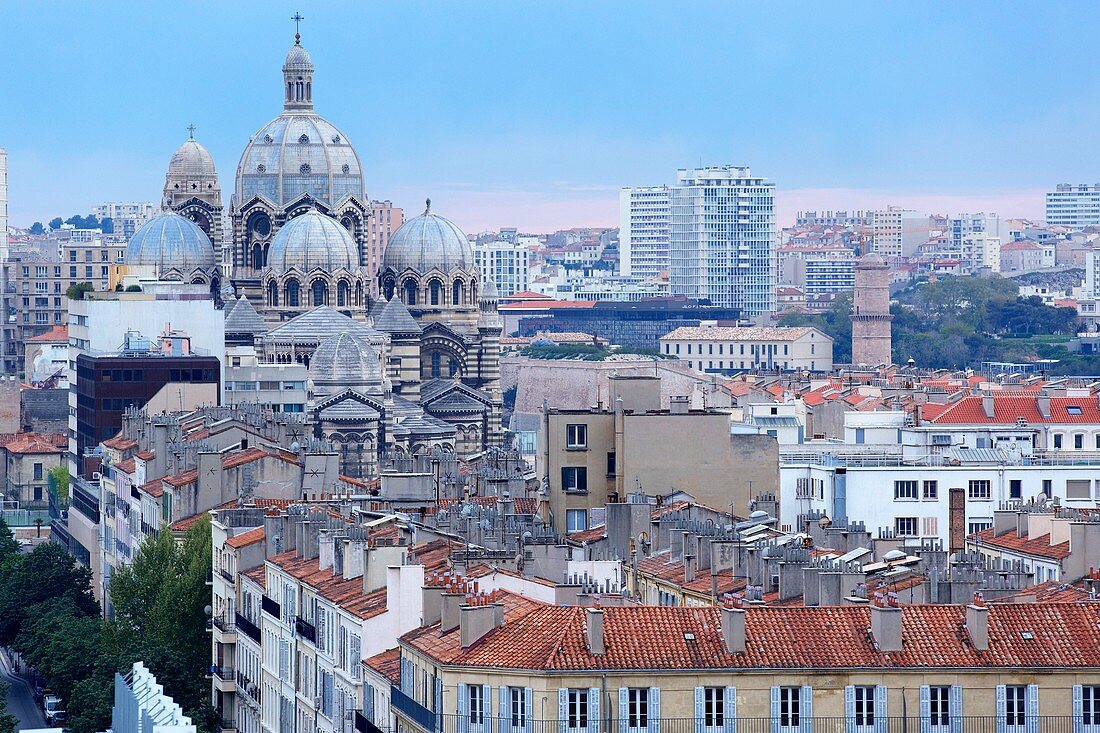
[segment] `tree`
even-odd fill
[[[83,300],[85,293],[93,291],[95,289],[93,284],[89,282],[83,282],[79,283],[75,283],[69,286],[66,291],[67,297],[74,300]]]
[[[14,715],[8,713],[7,706],[7,697],[9,686],[7,683],[0,681],[0,733],[16,733],[18,722]]]
[[[49,471],[49,475],[52,487],[60,507],[68,507],[69,503],[70,479],[68,466],[65,462]]]
[[[70,597],[64,596],[40,603],[28,610],[24,625],[16,639],[14,646],[33,667],[44,677],[48,686],[67,700],[69,692],[81,681],[88,677],[101,651],[103,621],[96,615],[90,615]]]
[[[48,225],[51,230],[58,230],[63,226],[63,221],[60,216],[53,219],[51,219]]]
[[[20,546],[14,535],[3,516],[0,516],[0,563],[9,555],[15,555],[19,552]]]
[[[90,590],[91,570],[77,564],[75,558],[59,545],[52,543],[39,544],[30,554],[6,558],[0,570],[0,645],[11,646],[25,624],[31,607],[52,599],[69,598],[80,612],[86,615],[97,614],[99,607]]]
[[[41,222],[36,221],[30,226],[29,233],[33,235],[41,235],[45,233],[45,228]]]
[[[104,234],[113,234],[114,230],[113,219],[109,217],[106,217],[99,222],[99,226]]]

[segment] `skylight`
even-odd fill
[[[1067,413],[1071,415],[1082,415],[1082,407],[1074,405],[1066,406]]]

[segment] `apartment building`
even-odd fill
[[[388,200],[382,201],[371,201],[371,215],[368,221],[368,234],[366,246],[367,251],[363,253],[363,262],[364,270],[371,273],[377,272],[381,266],[382,258],[387,247],[391,236],[404,222],[403,215],[403,209],[396,207]],[[372,295],[377,295],[377,284],[372,277],[371,288]]]
[[[930,217],[926,214],[894,206],[890,206],[885,210],[872,212],[872,251],[886,258],[897,259],[915,255],[919,247],[928,240],[930,232]]]
[[[480,242],[474,246],[475,261],[482,273],[482,277],[491,279],[501,296],[505,297],[529,290],[529,274],[531,250],[522,242],[499,240],[500,241]]]
[[[669,269],[670,222],[671,215],[669,186],[623,188],[620,192],[619,268],[619,275],[650,279],[659,277]]]
[[[6,435],[6,442],[0,444],[0,479],[3,489],[2,503],[4,509],[18,509],[30,512],[41,512],[49,508],[49,472],[62,464],[65,449],[58,445],[60,436],[49,436],[31,432]]]
[[[1073,229],[1079,229],[1089,226],[1100,225],[1100,184],[1066,184],[1057,184],[1054,191],[1046,193],[1045,210],[1046,225],[1051,226],[1064,226]]]
[[[1034,574],[1036,584],[1048,581],[1071,583],[1087,577],[1096,578],[1096,561],[1100,556],[1100,516],[1094,512],[1077,510],[1056,506],[1048,502],[1011,502],[993,512],[993,526],[967,537],[966,548],[979,553],[988,560],[990,566],[1006,569],[1021,568]]]
[[[247,404],[257,404],[266,406],[276,412],[303,413],[308,397],[307,385],[308,368],[305,364],[265,362],[260,360],[254,346],[227,346],[224,367],[224,404],[230,405]]]
[[[838,245],[811,246],[799,245],[786,245],[779,248],[781,282],[798,288],[807,295],[848,292],[854,288],[856,260],[853,249]]]
[[[660,338],[660,350],[662,354],[687,361],[690,367],[708,373],[731,374],[745,370],[826,371],[832,368],[833,340],[818,329],[810,327],[720,327],[703,324],[697,327],[680,327]]]
[[[128,239],[143,225],[160,211],[160,207],[156,204],[149,202],[105,202],[93,208],[90,213],[101,221],[105,219],[110,219],[113,226],[114,233]]]

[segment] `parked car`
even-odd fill
[[[61,698],[55,695],[46,695],[44,701],[44,713],[47,724],[54,724],[65,721],[67,717],[62,705]]]

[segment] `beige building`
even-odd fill
[[[682,490],[705,505],[745,512],[752,493],[777,490],[778,456],[775,441],[754,436],[730,436],[730,415],[726,410],[690,410],[687,397],[673,397],[667,407],[661,404],[659,377],[611,377],[609,406],[583,410],[546,410],[538,437],[537,474],[547,481],[544,510],[557,532],[574,532],[602,524],[606,503],[625,501],[626,494],[640,490],[649,494],[667,495]]]
[[[1,446],[3,487],[0,505],[5,509],[44,510],[48,508],[48,476],[50,471],[61,464],[64,451],[52,437],[33,433],[17,433]]]
[[[693,368],[703,372],[730,374],[746,370],[827,371],[831,369],[833,340],[815,327],[723,327],[702,325],[698,327],[680,327],[660,338],[660,353],[686,361]]]

